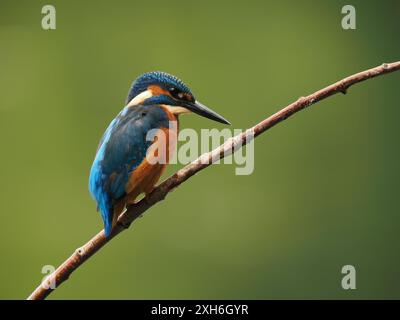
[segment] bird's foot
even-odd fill
[[[117,222],[125,229],[127,229],[131,226],[132,222]]]

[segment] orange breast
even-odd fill
[[[125,198],[125,204],[133,203],[136,198],[142,193],[148,194],[151,192],[163,173],[166,167],[174,153],[176,148],[178,131],[178,123],[176,118],[174,116],[175,124],[167,128],[159,129],[146,157],[138,167],[133,171],[125,188],[127,195]]]

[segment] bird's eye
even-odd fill
[[[168,90],[172,97],[174,97],[176,99],[180,99],[180,100],[184,99],[184,93],[177,89],[177,88],[172,87],[168,89]]]
[[[145,111],[141,113],[142,118],[143,117],[147,115],[147,111],[146,113]]]

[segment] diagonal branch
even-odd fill
[[[400,70],[400,61],[390,63],[385,63],[380,66],[355,74],[345,78],[306,97],[302,97],[256,125],[242,133],[228,140],[222,145],[210,152],[204,154],[194,161],[181,169],[157,186],[151,194],[134,205],[130,206],[125,213],[119,217],[117,225],[109,238],[105,238],[104,231],[101,231],[85,244],[79,248],[61,265],[38,286],[28,298],[32,300],[38,300],[45,299],[52,291],[69,278],[73,271],[75,270],[113,238],[129,226],[134,220],[140,216],[151,207],[166,197],[168,193],[195,174],[209,166],[214,162],[235,151],[250,141],[248,138],[252,136],[256,137],[275,125],[283,121],[297,112],[330,96],[340,92],[345,94],[348,88],[354,84],[373,78],[377,76]]]

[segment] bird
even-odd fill
[[[198,101],[187,85],[177,77],[162,71],[153,71],[142,74],[133,81],[127,96],[124,107],[110,123],[100,140],[90,172],[89,181],[89,191],[96,202],[103,221],[105,236],[109,237],[117,222],[119,215],[125,211],[128,205],[134,204],[139,195],[143,194],[146,198],[153,190],[170,160],[168,155],[176,148],[179,127],[178,123],[180,114],[193,113],[224,124],[231,124],[228,120]],[[164,150],[166,154],[163,161],[151,161],[160,156],[157,151],[149,154],[149,150]],[[147,134],[151,131],[155,133],[153,139],[149,139]],[[171,127],[170,122],[178,124]],[[163,133],[164,139],[160,138]]]

